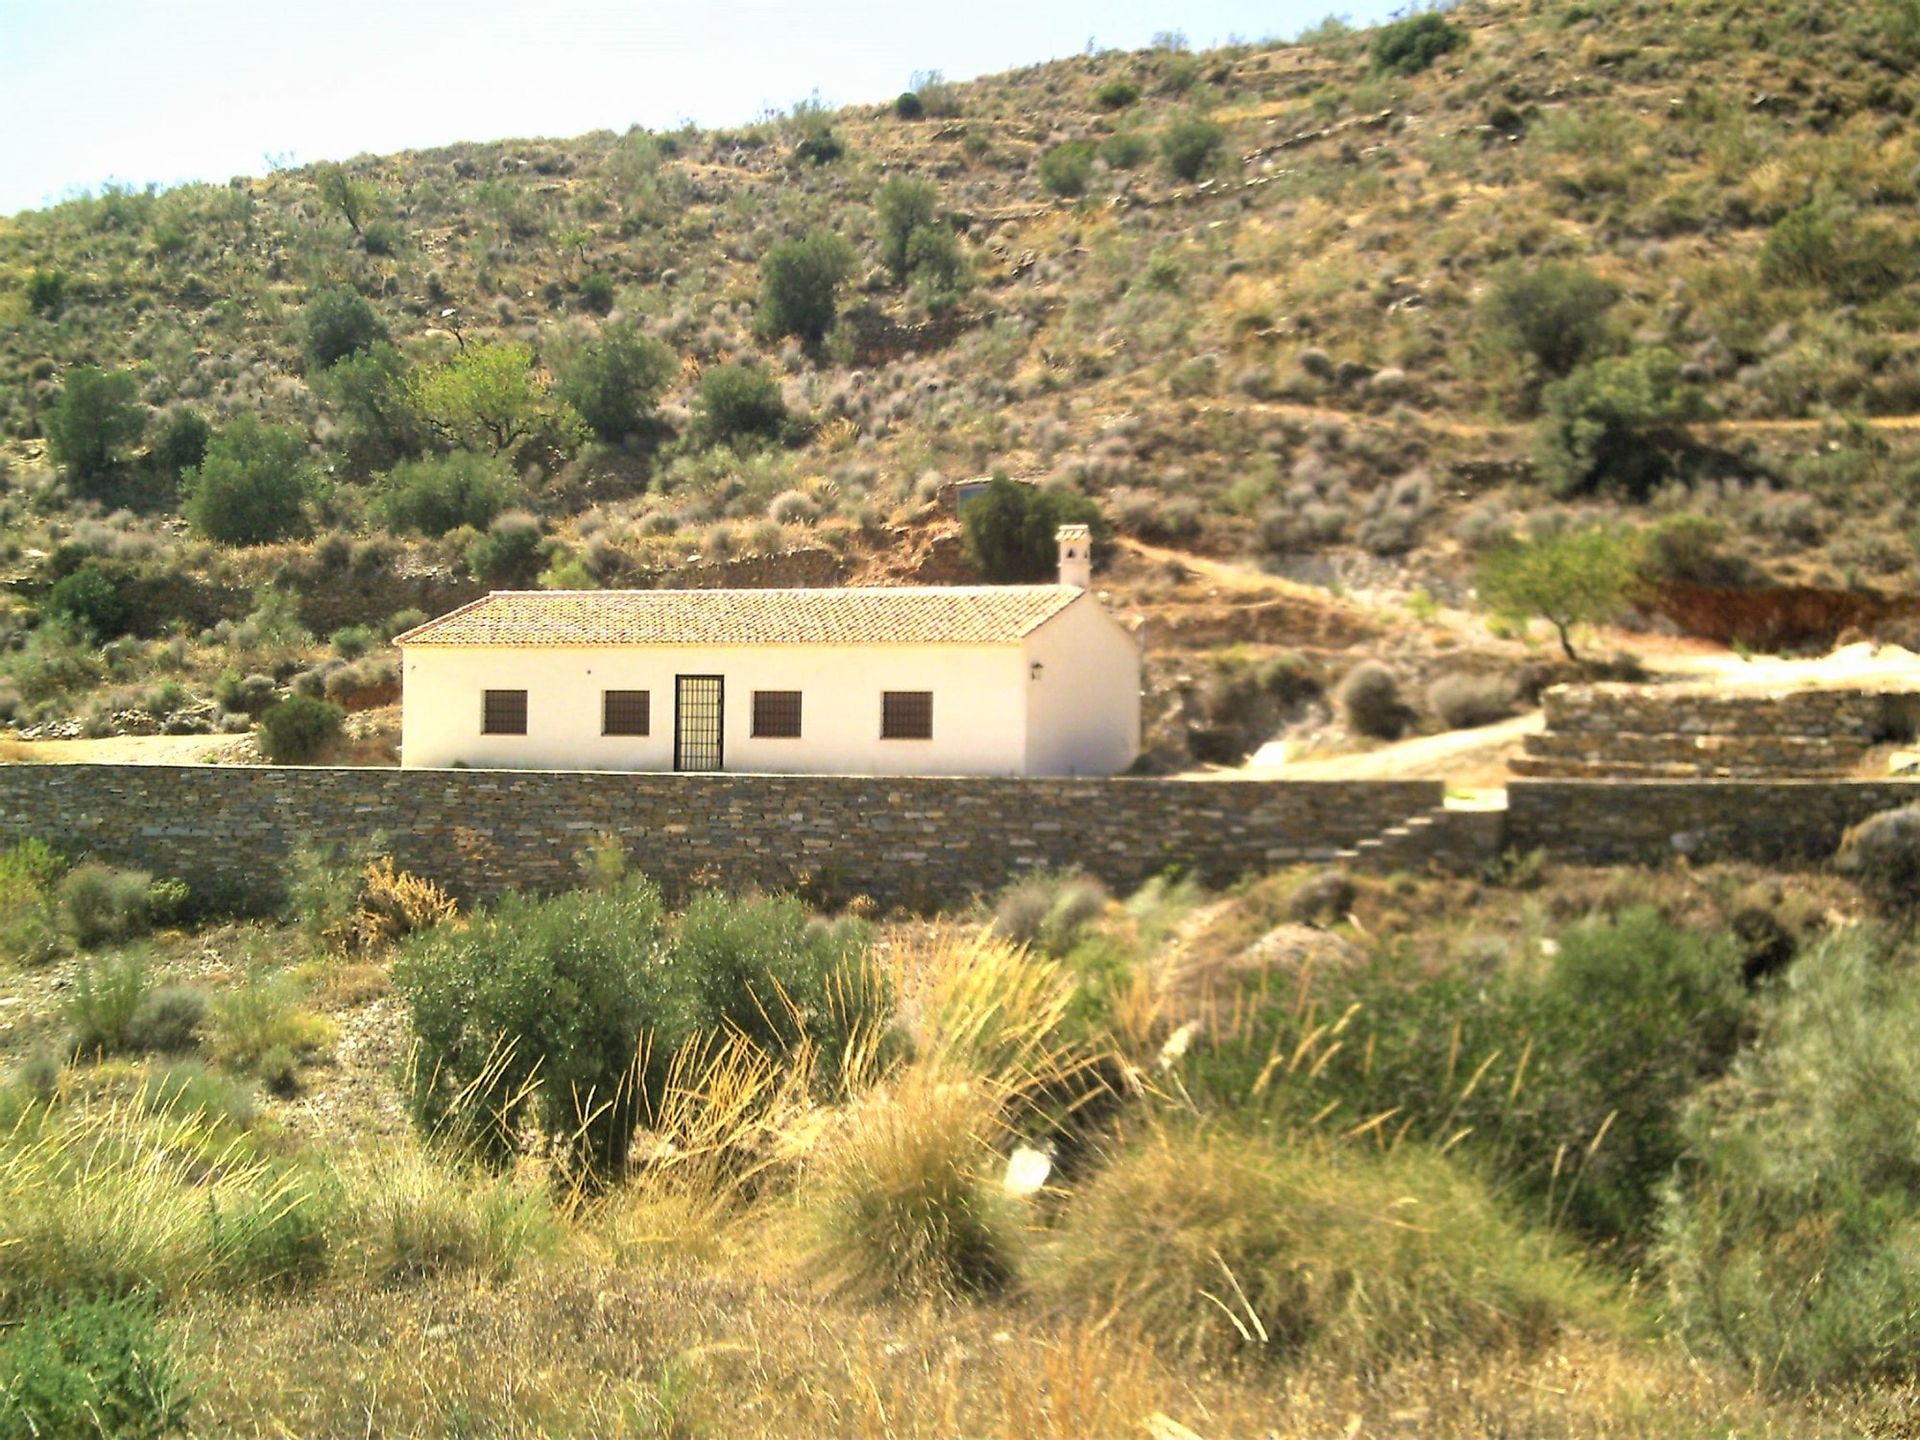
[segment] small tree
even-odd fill
[[[715,367],[703,372],[692,407],[694,438],[704,445],[731,445],[776,442],[783,438],[791,419],[777,383],[770,374],[755,366],[734,364]]]
[[[424,447],[425,428],[411,401],[411,370],[401,353],[389,341],[376,340],[368,350],[347,355],[316,377],[316,387],[338,415],[347,459],[355,471],[362,474],[387,467],[399,460],[419,454]]]
[[[615,442],[644,432],[654,419],[657,399],[678,372],[675,358],[668,348],[629,324],[606,325],[596,338],[581,348],[561,370],[558,392],[602,441]]]
[[[183,473],[202,464],[213,429],[198,413],[184,408],[169,413],[148,447],[148,466],[167,484],[177,486]]]
[[[98,643],[126,632],[130,608],[117,577],[90,559],[56,582],[49,592],[43,608],[47,615],[70,622]]]
[[[816,229],[802,237],[777,242],[762,259],[759,316],[762,333],[770,337],[794,335],[810,345],[818,345],[836,320],[838,291],[854,270],[855,253],[845,240],[829,231]]]
[[[340,706],[305,695],[295,693],[268,708],[259,722],[262,749],[269,761],[276,764],[306,764],[318,759],[344,728],[345,712]]]
[[[78,366],[68,372],[58,396],[41,421],[51,457],[64,468],[77,490],[97,495],[115,473],[126,449],[139,440],[146,426],[146,411],[139,401],[135,377],[124,371],[107,372],[92,366]]]
[[[1507,267],[1481,306],[1480,321],[1496,344],[1509,352],[1531,359],[1548,377],[1563,377],[1604,350],[1608,337],[1608,314],[1620,297],[1619,289],[1581,264],[1550,261],[1531,268]]]
[[[916,230],[933,228],[937,193],[931,182],[894,175],[880,188],[875,200],[876,216],[879,222],[882,260],[898,284],[905,284],[910,274],[909,245]]]
[[[1039,582],[1054,578],[1058,565],[1057,529],[1064,524],[1088,524],[1097,539],[1104,539],[1109,529],[1096,504],[1085,497],[1064,492],[1036,489],[999,474],[992,479],[985,493],[970,501],[963,512],[964,541],[970,558],[989,580],[1006,583]]]
[[[371,349],[376,342],[387,339],[387,330],[368,301],[350,286],[336,286],[318,292],[309,298],[302,310],[301,325],[303,347],[309,370],[315,372],[324,370],[350,355]]]
[[[524,344],[502,342],[472,344],[445,364],[411,375],[408,388],[414,409],[424,424],[448,446],[508,454],[530,435],[546,428],[563,442],[577,439],[584,429],[579,417],[567,404],[552,398],[544,381],[534,372],[532,350]]]
[[[202,534],[221,543],[244,545],[268,543],[298,533],[305,525],[305,505],[319,489],[318,470],[308,457],[306,436],[292,428],[266,425],[244,412],[217,433],[208,445],[203,463],[183,476],[186,518]]]
[[[1426,70],[1441,56],[1467,45],[1469,37],[1466,32],[1435,11],[1423,11],[1382,26],[1375,34],[1371,49],[1374,66],[1378,69],[1403,76],[1410,76]]]
[[[1657,347],[1584,365],[1546,390],[1535,436],[1535,462],[1557,495],[1566,496],[1607,488],[1641,499],[1672,472],[1691,446],[1684,426],[1705,416],[1706,406],[1697,388],[1681,379],[1681,363],[1671,351]]]
[[[1162,157],[1169,171],[1179,179],[1192,182],[1212,168],[1224,144],[1225,131],[1216,123],[1199,114],[1177,120],[1168,127],[1161,137]]]
[[[1526,541],[1511,541],[1486,553],[1475,576],[1480,601],[1490,612],[1523,625],[1537,615],[1553,625],[1568,661],[1579,662],[1569,633],[1576,624],[1603,624],[1620,616],[1637,581],[1637,546],[1612,528],[1593,526]]]
[[[378,202],[378,193],[370,183],[354,179],[340,164],[324,164],[315,169],[315,182],[320,198],[326,207],[339,213],[356,235],[362,234],[364,224],[371,216]]]

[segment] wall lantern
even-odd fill
[[[1031,663],[1030,672],[1031,679],[1036,682],[1040,680],[1044,667],[1042,662],[1035,661]]]

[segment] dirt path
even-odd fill
[[[1272,742],[1258,750],[1242,771],[1227,772],[1241,778],[1321,780],[1328,779],[1443,779],[1466,788],[1505,785],[1507,759],[1520,752],[1525,736],[1545,729],[1544,715],[1536,711],[1484,727],[1419,737],[1365,752],[1287,761],[1284,741]]]
[[[0,737],[0,763],[77,763],[179,765],[189,764],[240,763],[252,755],[252,743],[246,736],[162,735],[154,736],[112,736],[93,739],[49,740],[23,740],[10,736]]]

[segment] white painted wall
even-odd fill
[[[447,766],[457,760],[480,767],[635,770],[672,770],[676,674],[719,674],[725,679],[724,768],[730,771],[789,773],[1001,775],[1022,773],[1027,755],[1024,697],[1030,685],[1026,658],[1020,646],[610,648],[422,646],[404,647],[402,753],[405,767]],[[930,690],[933,694],[933,740],[880,740],[881,695],[884,690]],[[804,698],[801,739],[755,739],[750,735],[753,690],[800,690]],[[641,688],[651,693],[651,734],[645,738],[602,736],[602,691]],[[482,736],[482,694],[488,688],[528,690],[528,735]]]
[[[1141,651],[1132,634],[1103,608],[1092,594],[1084,594],[1027,637],[1027,659],[1042,666],[1037,680],[1029,673],[1025,773],[1036,775],[1110,775],[1124,770],[1140,753]]]

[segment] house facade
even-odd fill
[[[408,767],[470,766],[554,769],[928,775],[1107,775],[1125,769],[1140,751],[1140,651],[1133,635],[1079,584],[1029,586],[819,590],[498,592],[398,636],[403,672],[402,763]],[[1084,556],[1083,535],[1070,543]]]

